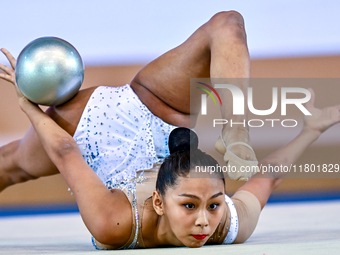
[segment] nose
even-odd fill
[[[200,210],[198,213],[197,218],[195,224],[196,226],[200,227],[204,227],[208,226],[209,222],[208,221],[207,215],[205,210]]]

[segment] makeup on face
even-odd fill
[[[168,190],[165,201],[166,205],[165,214],[170,225],[170,229],[179,241],[186,246],[191,247],[199,247],[203,245],[214,232],[222,216],[223,212],[222,206],[224,202],[224,183],[219,179],[194,178],[180,177],[176,186]]]

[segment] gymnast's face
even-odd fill
[[[173,187],[168,188],[165,195],[163,203],[164,215],[166,221],[173,235],[178,242],[188,247],[199,247],[204,245],[209,239],[216,229],[221,219],[226,206],[224,186],[222,179],[216,178],[200,178],[178,177],[177,184]]]

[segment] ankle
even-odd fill
[[[243,127],[237,127],[233,128],[224,128],[222,131],[221,138],[222,136],[223,141],[227,147],[230,144],[237,142],[244,142],[250,145],[251,145],[249,133],[247,129]]]

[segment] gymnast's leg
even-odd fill
[[[190,118],[195,119],[200,109],[200,94],[199,90],[191,91],[191,98],[190,95],[190,78],[245,78],[240,80],[239,84],[235,84],[245,93],[248,85],[247,79],[250,75],[250,61],[247,47],[245,30],[242,16],[236,12],[232,11],[228,12],[222,12],[215,15],[206,23],[197,30],[182,44],[176,48],[166,53],[143,68],[130,84],[144,104],[156,115],[172,125],[190,127]],[[232,127],[224,126],[222,132],[222,137],[226,146],[230,145],[236,142],[250,143],[247,127]],[[221,111],[223,119],[233,119],[234,122],[240,122],[248,116],[232,116],[232,98],[230,93],[225,89],[218,92],[227,106],[223,105]],[[255,161],[256,157],[252,150],[243,145],[235,145],[229,149],[242,159]],[[216,144],[216,149],[223,154],[227,151],[223,143],[220,139]],[[195,102],[192,101],[196,98]]]
[[[249,85],[250,71],[250,61],[243,18],[240,14],[233,13],[230,17],[218,20],[218,24],[211,37],[212,39],[210,44],[211,52],[211,64],[210,68],[211,78],[228,78],[232,84],[238,86],[242,91],[245,96]],[[248,126],[240,124],[233,127],[228,124],[223,127],[221,136],[218,140],[215,145],[216,150],[225,155],[223,160],[229,161],[229,165],[234,166],[239,170],[241,165],[246,165],[257,166],[257,160],[253,151],[249,146],[251,145],[248,130]],[[248,113],[246,110],[244,115],[232,115],[232,105],[233,99],[231,93],[225,89],[217,89],[222,98],[222,102],[226,103],[226,106],[221,107],[221,114],[223,119],[231,120],[235,123],[244,123],[248,118]],[[243,174],[237,173],[230,173],[229,176],[234,179],[241,179],[246,180],[252,176],[256,172]],[[240,160],[226,151],[228,145],[234,154],[244,160]],[[242,141],[245,145],[237,144]],[[228,29],[225,28],[228,22]],[[243,109],[246,109],[245,104]]]
[[[59,173],[58,169],[53,164],[46,153],[34,129],[31,126],[23,139],[15,141],[4,146],[0,147],[0,191],[11,185],[29,180],[35,179],[39,177],[53,175]],[[79,92],[75,97],[68,102],[58,107],[50,107],[46,112],[55,122],[72,135],[74,134],[82,113],[90,96],[95,88],[90,88]]]
[[[154,114],[170,124],[181,126],[190,126],[190,116],[196,117],[200,109],[198,99],[196,103],[198,107],[192,107],[192,112],[190,108],[190,78],[200,78],[211,77],[215,78],[234,77],[249,78],[249,59],[242,16],[235,12],[223,12],[215,15],[207,23],[202,26],[180,46],[168,52],[149,64],[139,72],[130,85],[142,101]],[[30,129],[24,138],[9,144],[0,148],[0,191],[13,184],[40,177],[58,173],[56,168],[49,159],[40,142],[34,130]],[[63,105],[55,108],[50,108],[47,112],[58,124],[72,135],[74,133],[84,108],[94,88],[92,88],[78,93],[75,98]],[[250,142],[246,128],[231,129],[224,126],[222,135],[227,146],[236,141]],[[230,148],[236,155],[244,159],[251,159],[255,157],[247,147],[240,145]],[[222,108],[222,118],[230,119],[228,108]],[[239,85],[242,90],[246,90],[247,83]],[[225,100],[229,95],[220,94]],[[223,147],[219,150],[224,154]]]

